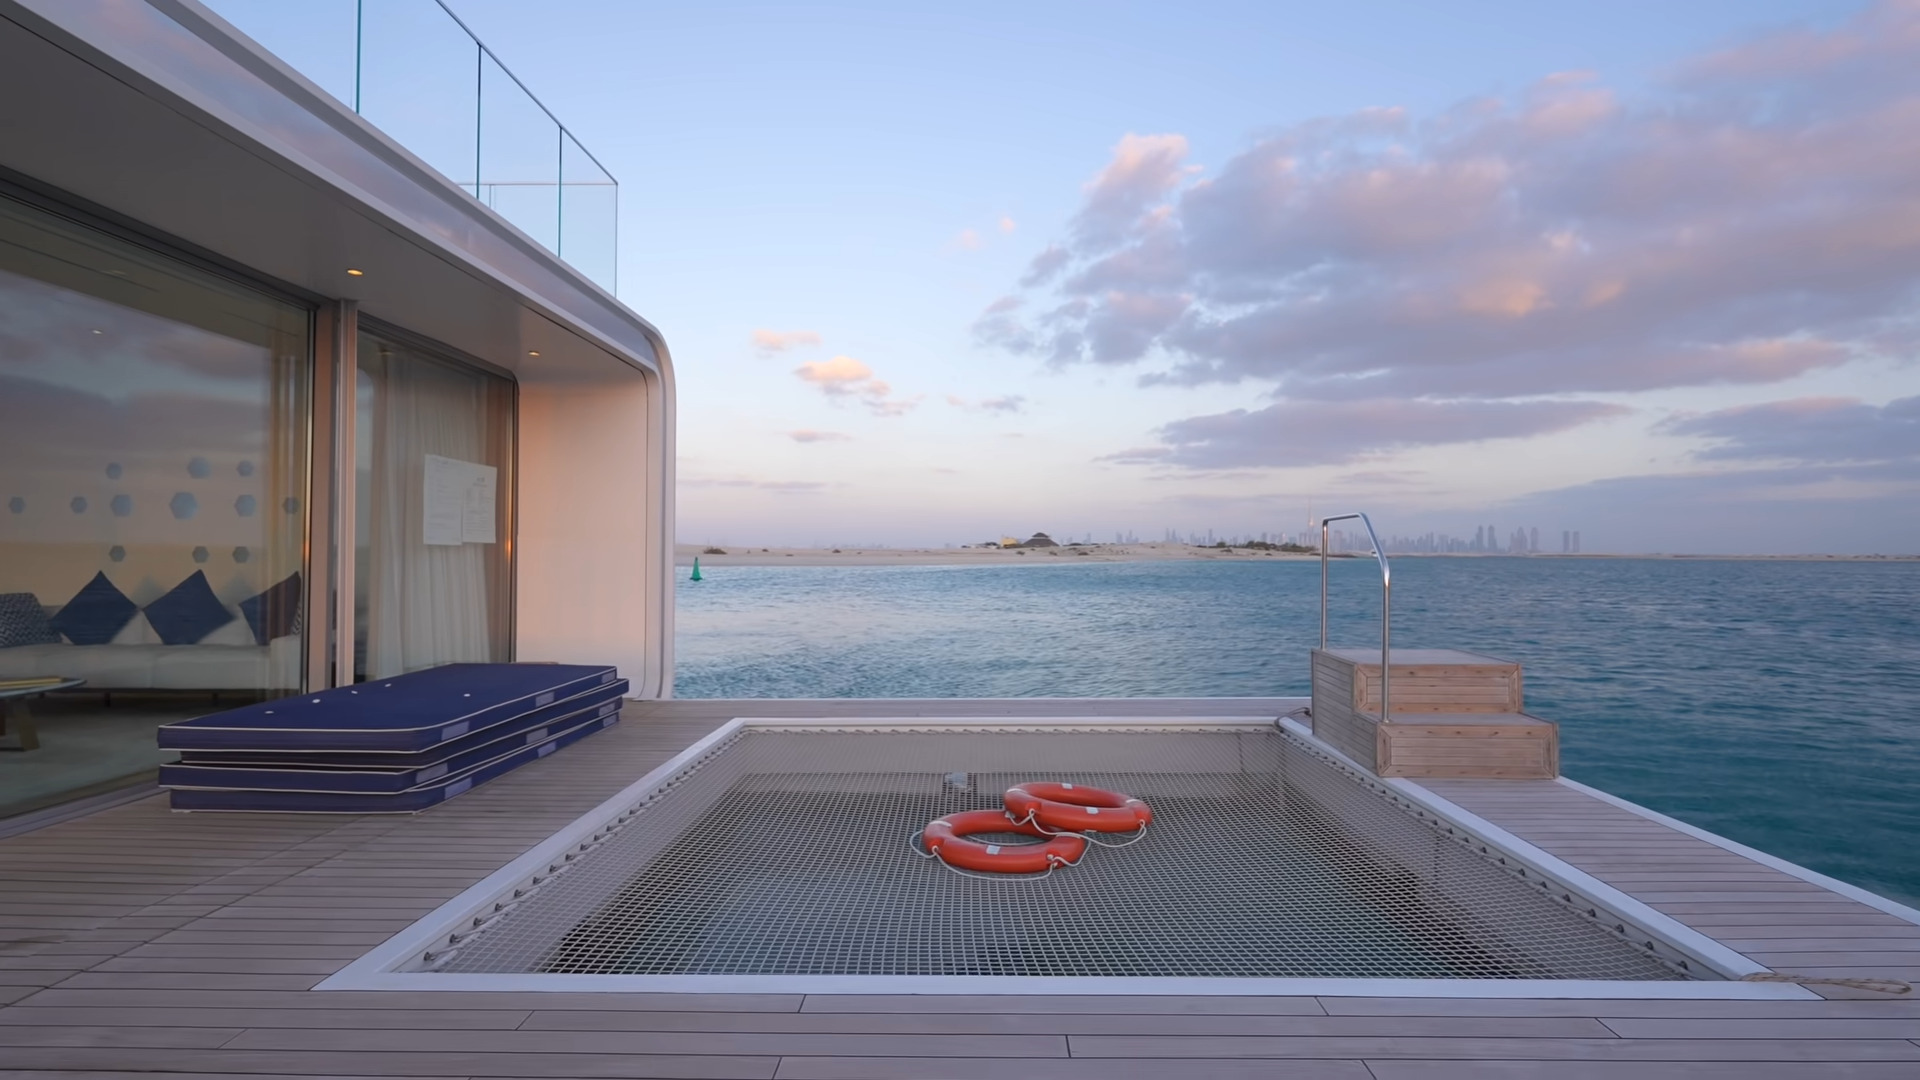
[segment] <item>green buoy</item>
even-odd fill
[[[690,580],[697,582],[702,580],[698,557],[696,557],[693,564]]]

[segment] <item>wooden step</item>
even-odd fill
[[[1524,710],[1522,670],[1517,662],[1469,652],[1447,649],[1404,649],[1392,651],[1391,712],[1396,716],[1405,713],[1512,713]],[[1345,679],[1352,687],[1351,708],[1379,715],[1381,687],[1380,651],[1376,648],[1334,648],[1315,655],[1316,674],[1323,664],[1348,670]]]
[[[1315,734],[1363,766],[1384,776],[1475,777],[1550,777],[1557,774],[1557,726],[1524,713],[1522,670],[1517,662],[1459,650],[1405,649],[1392,651],[1391,722],[1380,723],[1381,670],[1379,649],[1360,647],[1312,651],[1313,727]]]
[[[1397,716],[1392,722],[1376,725],[1376,772],[1382,777],[1414,777],[1548,779],[1558,775],[1557,724],[1521,713],[1476,713],[1441,716]]]

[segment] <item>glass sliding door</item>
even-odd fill
[[[25,203],[0,196],[0,711],[0,816],[139,780],[162,761],[153,736],[156,725],[239,702],[300,691],[311,377],[310,310]]]
[[[358,346],[356,446],[355,680],[379,679],[451,662],[502,662],[510,659],[514,387],[511,380],[440,357],[375,329],[362,328]]]

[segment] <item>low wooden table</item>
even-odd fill
[[[84,679],[62,679],[55,682],[20,687],[0,688],[0,751],[31,751],[39,748],[39,741],[28,703],[30,698],[53,691],[71,689],[84,685]]]

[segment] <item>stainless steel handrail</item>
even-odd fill
[[[1381,663],[1382,675],[1381,722],[1388,722],[1390,697],[1390,609],[1391,583],[1390,566],[1383,548],[1367,514],[1357,512],[1321,518],[1322,540],[1320,547],[1322,577],[1321,582],[1320,647],[1323,652],[1328,648],[1328,547],[1330,538],[1329,523],[1343,520],[1356,519],[1361,521],[1367,532],[1380,568],[1382,584],[1381,627]]]

